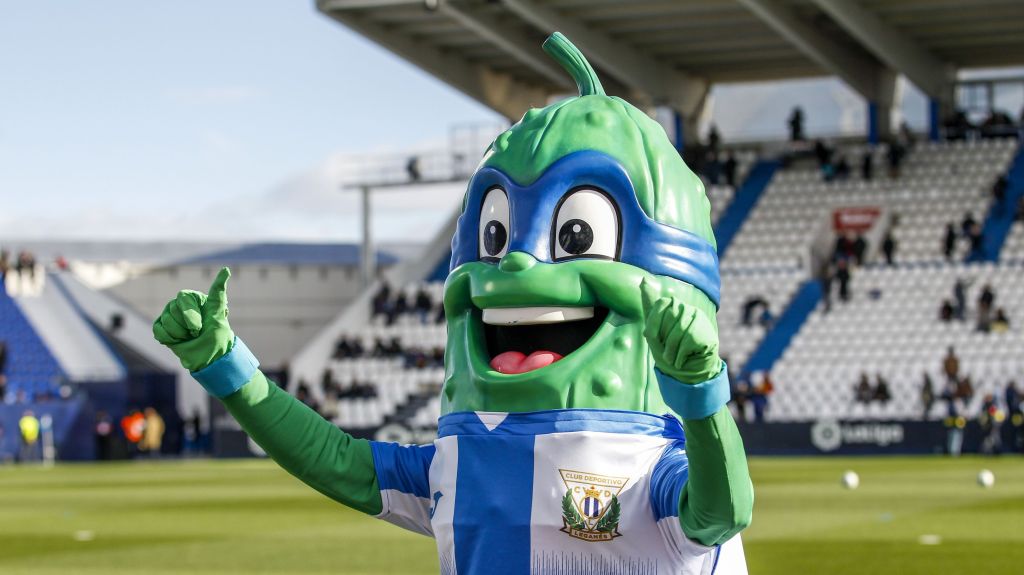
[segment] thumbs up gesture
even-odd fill
[[[644,336],[648,343],[656,366],[661,372],[683,383],[696,384],[706,381],[717,375],[721,369],[721,361],[718,353],[719,343],[715,326],[704,312],[673,297],[661,297],[659,287],[645,278],[640,287],[645,320]]]
[[[158,342],[166,346],[178,357],[185,368],[193,372],[203,369],[228,352],[234,341],[234,334],[227,320],[228,313],[226,287],[231,271],[226,267],[221,269],[210,288],[209,295],[190,290],[180,291],[166,306],[153,325],[153,335]]]

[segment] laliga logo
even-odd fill
[[[869,423],[860,423],[842,424],[835,420],[819,420],[811,428],[811,443],[819,450],[825,452],[834,451],[844,444],[868,444],[882,447],[903,442],[905,434],[903,426],[899,424]]]

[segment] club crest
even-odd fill
[[[621,535],[618,530],[621,510],[618,496],[630,478],[605,476],[591,473],[559,469],[562,479],[567,488],[562,500],[563,527],[561,531],[575,538],[587,541],[609,541]]]

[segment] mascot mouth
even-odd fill
[[[521,308],[483,308],[481,316],[490,367],[502,374],[520,374],[543,368],[556,362],[580,348],[589,340],[603,323],[608,313],[608,309],[597,307],[525,307]]]

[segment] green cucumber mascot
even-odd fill
[[[154,333],[211,394],[219,398],[247,432],[280,466],[339,503],[436,539],[443,574],[726,574],[747,573],[739,533],[751,520],[753,494],[741,439],[725,405],[730,396],[727,370],[719,356],[716,314],[720,289],[717,257],[703,184],[684,164],[658,124],[622,99],[607,96],[588,61],[562,34],[554,33],[543,46],[575,79],[581,95],[530,112],[492,143],[469,185],[452,247],[451,270],[443,292],[448,332],[446,371],[437,439],[430,445],[401,445],[352,438],[281,390],[258,370],[258,362],[227,324],[227,269],[222,269],[208,293],[181,291],[154,323]]]

